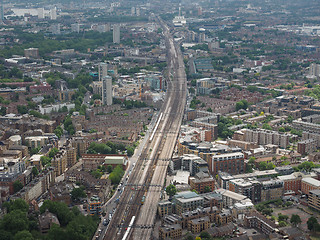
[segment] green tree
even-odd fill
[[[278,220],[281,221],[287,221],[287,219],[290,218],[286,215],[284,215],[280,213],[278,215]]]
[[[23,188],[23,184],[18,180],[16,180],[13,184],[13,188],[15,193],[19,191]]]
[[[290,221],[290,223],[294,225],[295,226],[297,226],[302,222],[300,216],[297,214],[292,214]]]
[[[204,231],[202,231],[199,236],[201,239],[210,239],[211,237],[211,236],[208,232]]]
[[[77,187],[79,188],[74,188],[71,192],[71,196],[74,201],[78,201],[81,198],[85,198],[87,196],[83,188],[81,187]]]
[[[312,216],[312,217],[309,218],[307,222],[307,226],[310,231],[314,231],[315,232],[320,230],[320,226],[316,218]]]
[[[112,165],[108,165],[106,170],[109,174],[110,173],[114,170],[113,169]]]
[[[29,231],[25,230],[21,231],[19,231],[16,235],[15,233],[14,240],[32,240],[34,239],[32,235]]]
[[[62,226],[66,226],[73,218],[74,216],[71,211],[70,213],[68,206],[64,203],[62,202],[54,202],[49,200],[45,200],[43,204],[40,208],[40,212],[43,213],[44,213],[47,208],[51,213],[56,214],[59,221]]]
[[[166,187],[166,192],[169,196],[170,198],[176,194],[177,190],[175,186],[176,185],[171,184]]]
[[[211,188],[209,186],[205,186],[204,191],[205,193],[210,192],[211,192]]]
[[[134,148],[132,147],[127,147],[127,154],[129,157],[133,155],[134,153]]]
[[[45,166],[51,164],[51,158],[46,156],[41,156],[40,159],[42,166]]]
[[[60,151],[55,147],[53,148],[49,151],[48,157],[49,155],[49,158],[52,158]]]
[[[32,172],[33,176],[37,176],[39,173],[38,169],[34,166],[32,169]]]
[[[279,221],[279,227],[285,227],[287,225],[285,221]]]
[[[13,234],[15,234],[20,231],[27,230],[28,228],[28,224],[27,213],[20,210],[14,210],[9,213],[5,215],[4,216],[2,220],[2,227],[7,231]]]

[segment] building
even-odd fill
[[[193,177],[189,177],[188,182],[192,190],[196,190],[198,193],[211,192],[215,189],[214,181],[215,183],[214,178],[207,173],[201,172],[198,173],[194,175],[196,176]]]
[[[55,24],[51,25],[51,33],[54,35],[60,35],[61,33],[60,28],[60,24]]]
[[[104,76],[102,80],[102,103],[105,105],[112,105],[112,96],[113,98],[112,89],[112,77],[110,76]]]
[[[120,43],[120,25],[118,24],[114,24],[113,27],[113,43],[118,44]]]
[[[44,19],[45,18],[44,9],[45,8],[39,8],[37,9],[38,15],[38,19]]]
[[[204,217],[198,218],[197,219],[193,219],[188,221],[188,230],[192,232],[194,234],[199,233],[206,230],[210,227],[210,220],[208,216]]]
[[[50,12],[50,19],[52,20],[56,20],[57,18],[57,8],[55,7],[51,9]]]
[[[158,213],[161,218],[165,216],[165,215],[169,215],[172,214],[172,203],[170,201],[166,200],[163,200],[158,203]]]
[[[57,184],[56,185],[49,188],[49,192],[50,200],[52,201],[59,202],[63,202],[70,206],[71,202],[71,198],[70,193],[67,187],[64,183],[61,182]]]
[[[303,194],[309,195],[309,192],[313,190],[320,190],[320,181],[312,178],[310,177],[306,177],[308,178],[303,178],[301,182],[301,190]]]
[[[275,232],[277,227],[275,223],[268,219],[264,216],[256,211],[253,211],[245,215],[244,220],[244,226],[251,228],[254,228],[258,230],[267,235],[268,235]]]
[[[57,217],[57,216],[50,212],[49,211],[47,208],[46,211],[42,214],[39,217],[39,224],[40,232],[43,234],[48,233],[53,224],[57,224],[59,227],[60,225],[59,221]]]
[[[226,172],[231,174],[235,174],[244,173],[245,171],[245,167],[244,156],[245,155],[240,152],[235,152],[233,153],[229,153],[217,155],[212,156],[211,162],[210,160],[209,163],[209,170],[211,174],[215,176],[219,171]]]
[[[204,198],[193,192],[185,191],[187,192],[180,192],[173,197],[173,201],[175,208],[175,212],[178,214],[180,214],[187,211],[191,211],[196,209],[197,207],[202,206],[204,202]]]
[[[223,203],[223,207],[225,207],[225,208],[233,206],[236,203],[244,201],[244,200],[249,201],[251,200],[247,198],[249,197],[224,189],[218,189],[214,191],[217,192],[215,193],[221,194]]]
[[[315,210],[320,211],[320,190],[311,190],[310,192],[309,190],[308,201],[308,206],[311,208]]]
[[[319,77],[320,75],[320,64],[312,63],[310,65],[309,71],[309,75],[313,77]]]
[[[92,216],[96,214],[99,216],[101,215],[102,211],[102,203],[99,197],[97,196],[93,196],[88,200],[87,209],[88,214]]]
[[[318,144],[316,140],[311,138],[312,139],[301,140],[303,141],[298,142],[297,148],[297,152],[303,155],[311,153],[317,150],[317,146]]]
[[[275,131],[271,131],[262,129],[256,129],[252,130],[250,129],[241,130],[244,132],[244,141],[248,142],[252,142],[257,144],[260,145],[266,145],[270,144],[279,146],[280,148],[284,148],[285,150],[289,144],[290,135],[289,134],[281,133]]]
[[[78,23],[74,23],[76,24],[71,24],[71,31],[74,32],[79,33],[80,31],[80,24]]]
[[[256,203],[261,201],[261,184],[259,181],[253,180],[244,179],[240,178],[241,179],[233,179],[229,181],[229,185],[228,189],[233,192],[246,196],[250,199],[252,200],[252,202]]]
[[[261,187],[261,201],[266,201],[279,199],[282,197],[284,190],[284,183],[280,180],[271,180],[267,181],[263,181]]]
[[[73,146],[69,146],[66,148],[67,152],[67,167],[69,168],[73,166],[77,161],[77,155],[76,148],[72,147]]]
[[[67,153],[65,149],[61,149],[53,158],[51,161],[51,165],[54,169],[55,175],[58,176],[59,176],[66,171],[67,165]]]
[[[37,48],[27,48],[29,49],[24,49],[24,54],[26,58],[35,58],[35,59],[39,58],[39,49]]]
[[[103,62],[101,62],[100,64],[99,62],[98,69],[98,73],[99,81],[101,81],[102,83],[103,78],[107,76],[108,74],[108,64]]]
[[[172,225],[166,225],[159,227],[159,240],[174,239],[180,238],[182,235],[182,227],[178,224],[174,224]]]
[[[114,168],[115,167],[119,165],[125,170],[127,166],[128,162],[128,159],[126,155],[115,155],[109,154],[111,155],[103,154],[84,154],[82,155],[83,161],[83,168],[86,170],[94,170],[98,168],[98,166],[103,165],[107,166],[110,165]]]

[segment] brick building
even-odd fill
[[[219,171],[231,173],[229,174],[235,174],[244,173],[246,168],[245,167],[244,156],[245,155],[240,152],[236,152],[232,153],[229,153],[217,155],[212,156],[212,159],[208,162],[209,166],[209,170],[211,174],[215,176]]]
[[[188,182],[192,190],[196,190],[198,193],[211,192],[215,189],[214,181],[215,183],[214,178],[207,173],[201,172],[198,173],[194,175],[196,176],[192,177],[189,177]]]
[[[307,178],[303,178],[301,182],[301,190],[303,194],[305,194],[309,195],[309,192],[313,190],[319,190],[320,188],[320,181],[309,177]]]

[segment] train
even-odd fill
[[[141,205],[143,205],[145,201],[147,193],[147,191],[143,196],[141,200]]]

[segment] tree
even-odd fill
[[[110,173],[114,170],[113,169],[112,165],[108,165],[106,170],[109,174]]]
[[[34,239],[32,235],[29,231],[25,230],[21,231],[20,231],[16,234],[15,235],[13,239],[16,240],[32,240]]]
[[[21,190],[23,187],[22,183],[18,180],[13,183],[13,188],[15,193]]]
[[[46,165],[51,163],[51,158],[46,156],[41,156],[40,159],[42,166],[46,166]]]
[[[287,221],[288,217],[287,215],[282,215],[284,214],[279,213],[278,218],[279,221]]]
[[[204,191],[205,193],[210,192],[211,192],[211,188],[209,186],[205,186]]]
[[[279,227],[285,227],[287,225],[285,221],[279,221]]]
[[[15,234],[20,231],[27,230],[28,228],[28,221],[26,212],[24,212],[20,210],[14,210],[4,216],[2,222],[2,227],[7,231],[13,234]]]
[[[171,184],[170,185],[166,187],[166,192],[169,196],[170,198],[176,194],[177,190],[175,186],[176,185]]]
[[[132,147],[127,147],[127,154],[129,157],[133,155],[134,153],[134,148]]]
[[[300,216],[297,214],[292,214],[290,221],[290,223],[294,225],[295,226],[299,225],[302,221],[301,220]]]
[[[316,218],[312,216],[312,217],[309,218],[307,222],[308,229],[311,231],[318,231],[320,230],[320,226]]]
[[[202,231],[199,236],[201,239],[210,239],[211,237],[211,236],[208,232],[204,231]]]
[[[265,123],[262,125],[262,128],[268,130],[272,130],[272,128],[269,124]]]
[[[39,173],[38,169],[34,166],[32,169],[32,172],[33,176],[37,176]]]
[[[71,192],[71,196],[74,201],[78,201],[81,198],[85,198],[87,196],[82,187],[78,187],[80,188],[74,188]]]

